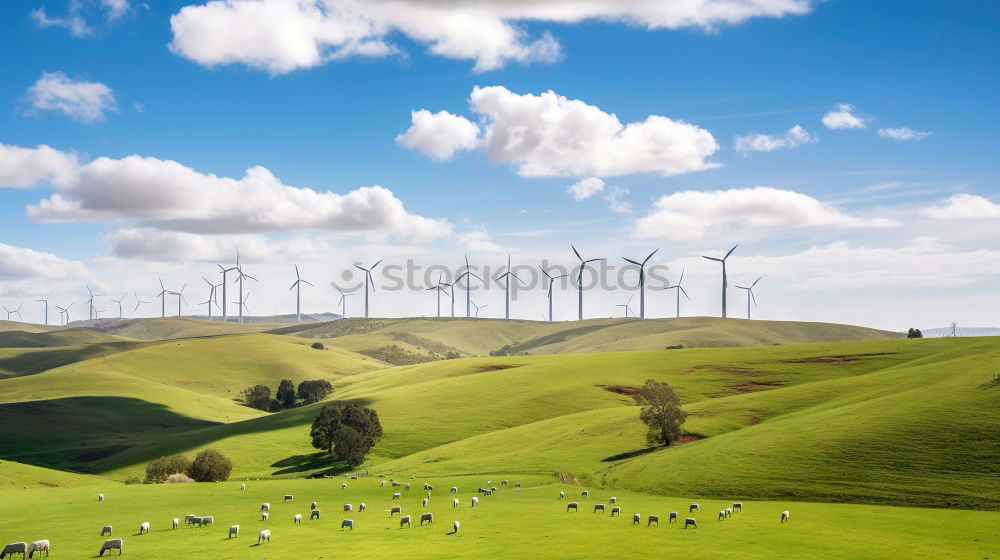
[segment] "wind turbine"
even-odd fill
[[[240,321],[241,323],[244,309],[249,315],[249,309],[246,302],[251,294],[249,290],[244,298],[241,293],[241,301],[233,302],[238,304],[239,309],[240,313]]]
[[[735,286],[739,289],[746,290],[747,294],[747,319],[750,319],[750,315],[751,307],[750,309],[751,299],[753,302],[754,306],[757,306],[757,302],[753,293],[753,289],[761,279],[759,276],[749,287],[739,286]]]
[[[365,272],[365,318],[369,318],[369,287],[374,294],[375,288],[374,283],[371,277],[371,271],[375,269],[382,261],[381,259],[367,269],[357,264],[354,264],[355,267]]]
[[[549,285],[547,290],[548,302],[548,321],[553,322],[553,285],[555,280],[568,276],[568,273],[553,277],[543,268],[539,266],[540,269],[549,280]]]
[[[456,278],[454,284],[457,284],[462,278],[466,278],[467,306],[467,318],[471,318],[471,309],[472,305],[471,298],[471,281],[466,277],[474,277],[481,281],[483,279],[471,271],[467,255],[465,255],[466,266],[466,270]],[[477,308],[477,317],[478,315],[478,306]]]
[[[681,292],[690,302],[690,297],[684,289],[682,283],[685,271],[682,268],[682,272],[679,279],[677,284],[672,286],[668,286],[660,287],[660,289],[666,290],[675,289],[677,290],[676,297],[676,315],[679,319],[680,315],[680,298]]]
[[[471,302],[471,306],[472,305],[476,308],[475,314],[475,318],[478,318],[479,311],[489,306],[486,304],[480,306],[474,303],[476,302]]]
[[[228,322],[227,313],[227,290],[226,285],[227,277],[227,273],[231,271],[238,270],[239,266],[239,252],[237,247],[237,262],[236,266],[227,269],[220,264],[216,265],[218,266],[223,277],[222,286],[222,314],[223,322]]]
[[[571,245],[572,250],[581,262],[578,278],[579,320],[583,321],[583,283],[582,279],[586,264],[592,262],[603,260],[603,258],[585,260],[573,245]]]
[[[84,283],[91,297],[85,302],[89,304],[89,319],[93,321],[95,312],[94,305],[94,298],[103,296],[103,294],[94,294],[87,283]]]
[[[722,259],[718,258],[703,256],[706,259],[719,262],[722,264],[722,318],[727,318],[727,293],[728,283],[726,267],[726,261],[739,245],[738,243],[728,251]]]
[[[640,302],[640,319],[645,319],[644,292],[644,268],[649,260],[658,250],[657,248],[645,258],[641,263],[627,258],[622,257],[628,262],[639,266],[639,280]]]
[[[246,306],[241,303],[245,300],[243,293],[244,279],[253,280],[259,282],[257,279],[244,273],[238,262],[239,257],[237,252],[237,264],[235,268],[238,274],[237,279],[235,282],[239,284],[239,322],[243,324],[244,320],[243,312]]]
[[[139,309],[142,304],[146,304],[151,303],[150,301],[142,300],[139,297],[136,292],[133,292],[133,295],[136,300],[136,305],[132,313],[136,313]]]
[[[60,310],[61,315],[65,315],[65,320],[64,324],[69,325],[70,319],[69,310],[75,302],[71,302],[70,304],[65,307],[56,306],[57,309]]]
[[[41,299],[36,299],[35,302],[44,302],[44,324],[48,327],[48,320],[49,304],[48,300],[52,294],[51,289],[49,293],[45,298]]]
[[[337,290],[341,295],[340,299],[338,303],[342,308],[342,312],[341,314],[342,318],[346,318],[346,298],[355,294],[348,294],[344,293],[342,289],[338,285],[331,283]]]
[[[101,309],[94,309],[95,319],[100,319],[100,313],[105,312],[105,310]]]
[[[111,301],[118,304],[119,310],[119,319],[123,319],[123,312],[122,303],[127,295],[126,291],[118,300],[112,299]]]
[[[224,284],[214,284],[203,276],[203,281],[211,288],[206,302],[201,302],[201,304],[207,304],[208,308],[208,320],[212,321],[212,307],[213,303],[217,308],[218,306],[216,289],[220,286],[224,286]]]
[[[161,292],[155,297],[159,297],[161,300],[161,318],[165,318],[165,296],[169,293],[165,288],[161,278],[158,278],[161,288]],[[138,303],[137,306],[138,309]]]
[[[624,304],[617,304],[616,307],[623,307],[625,312],[625,317],[628,318],[631,311],[630,304],[631,301],[634,296],[634,294],[630,295],[626,303]]]
[[[440,318],[441,316],[440,301],[440,297],[442,290],[447,291],[446,285],[441,282],[443,278],[443,271],[440,271],[439,275],[439,279],[438,283],[426,289],[429,290],[437,290],[437,317]]]
[[[292,285],[289,290],[296,289],[296,315],[297,321],[301,321],[300,301],[301,303],[301,284],[304,283],[314,287],[312,283],[301,278],[297,265],[295,265],[296,281]]]
[[[20,310],[23,305],[22,301],[17,308],[13,310],[8,310],[4,305],[3,309],[7,312],[7,320],[10,321],[12,315],[16,314],[21,322],[23,322],[23,318],[21,315]]]
[[[510,255],[508,255],[508,259],[507,270],[496,278],[497,282],[506,278],[505,287],[505,319],[509,320],[510,302],[510,278],[512,277],[520,283],[523,283],[519,277],[511,271],[510,260]]]
[[[186,287],[186,282],[182,287],[180,291],[176,292],[170,291],[169,294],[177,296],[178,312],[177,316],[181,317],[182,314],[181,309],[181,302],[187,303],[183,295],[183,291]]]

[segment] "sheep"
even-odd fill
[[[491,486],[490,491],[493,492],[497,492],[497,487],[495,486]]]
[[[781,513],[780,519],[780,523],[784,523],[788,521],[790,516],[790,511],[786,510]]]
[[[411,487],[410,483],[406,483],[404,487],[405,489],[405,490],[409,491],[411,488]]]
[[[193,524],[194,520],[196,516],[195,514],[187,514],[185,517],[185,524]]]
[[[194,522],[196,526],[201,527],[210,524],[214,524],[214,516],[201,516],[195,518]]]
[[[347,484],[342,482],[341,487],[342,490],[347,488]]]
[[[422,506],[424,506],[425,507],[429,501],[429,498],[424,498],[422,501]]]
[[[691,518],[689,517],[685,519],[685,522],[684,529],[686,529],[690,526],[694,528],[695,529],[697,529],[697,523],[695,518]]]
[[[112,527],[111,525],[107,525],[101,528],[100,536],[112,536]]]
[[[672,523],[678,520],[678,512],[674,511],[669,513],[668,519],[668,523]]]
[[[565,492],[561,491],[559,493],[559,499],[564,499],[565,497]]]
[[[611,496],[609,499],[610,504],[614,505],[617,501],[617,499],[615,496]]]
[[[179,519],[177,518],[173,518],[172,521],[172,525],[173,529],[177,529],[179,526]]]
[[[402,484],[396,481],[392,481],[391,483],[392,487],[400,487],[401,485]]]
[[[453,533],[457,533],[459,531],[460,523],[457,519],[453,524]]]
[[[347,503],[343,505],[343,510],[344,512],[348,512],[353,510],[353,508],[352,504],[348,503]]]
[[[317,509],[318,505],[316,501],[312,501],[310,505],[310,510],[314,510]]]
[[[737,502],[732,504],[732,509],[735,511],[742,511],[742,505],[744,505],[740,502]]]
[[[384,487],[386,483],[386,481],[385,480],[381,480],[380,485],[380,487]]]
[[[265,529],[260,531],[258,535],[258,545],[261,545],[265,541],[269,543],[271,535],[270,530]]]
[[[140,524],[139,533],[140,535],[144,533],[148,533],[150,529],[150,523],[148,522],[144,522]]]
[[[266,512],[262,512],[261,522],[262,521],[267,521],[269,518],[269,512],[265,511]]]
[[[354,521],[350,519],[344,519],[341,525],[341,529],[347,528],[353,531],[354,525]]]
[[[614,506],[616,507],[612,507],[610,516],[620,515],[621,514],[620,507]]]
[[[302,520],[302,515],[300,514],[295,514],[293,518],[293,523],[296,524],[300,524]]]
[[[426,497],[429,500],[431,496],[431,492],[427,492]]]
[[[397,500],[401,498],[401,493],[397,492],[396,492],[392,494],[392,500]]]
[[[573,511],[578,511],[578,503],[576,502],[569,502],[567,505],[566,510],[567,512],[571,509],[575,510]]]
[[[405,523],[406,527],[411,527],[411,517],[412,516],[408,515],[406,516],[402,516],[401,515],[399,525],[401,529]]]
[[[478,502],[479,500],[477,496],[473,496],[472,498],[471,496],[471,507],[476,507],[477,504],[478,506]]]
[[[726,518],[726,514],[725,510],[720,510],[717,521],[722,521]]]
[[[658,527],[659,520],[659,516],[657,515],[649,515],[647,518],[647,527],[651,526],[654,522]]]
[[[699,505],[700,504],[695,503],[691,503],[689,506],[689,513],[694,512],[700,512]]]
[[[261,511],[269,511],[270,507],[270,503],[262,503],[261,506]]]
[[[401,510],[400,506],[393,506],[390,510],[390,517],[394,514],[401,514]]]
[[[589,491],[582,491],[581,494],[582,497],[589,497]]]
[[[521,483],[516,483],[515,486],[515,488],[519,488],[521,487]]]
[[[351,478],[349,479],[354,480],[358,480],[358,477],[354,475],[353,475],[349,477]]]
[[[425,490],[429,490],[433,488],[432,487],[430,484],[425,482],[423,485],[423,489]]]
[[[284,495],[284,501],[292,501],[293,499],[293,495],[289,494],[285,494],[287,495]]]
[[[25,554],[27,554],[27,542],[14,542],[6,545],[0,553],[0,560],[8,555],[12,556],[15,554],[21,554],[23,559]]]
[[[243,485],[242,483],[240,489],[241,491],[246,489],[246,484],[244,483]]]
[[[110,551],[117,550],[119,551],[119,555],[123,555],[123,539],[114,539],[112,540],[107,540],[103,543],[99,552],[99,556],[103,556],[104,552],[108,551],[110,556]]]
[[[635,513],[634,515],[633,513],[633,524],[636,525],[640,524],[641,520],[641,516],[639,513]]]
[[[459,507],[459,499],[455,498],[454,500],[453,498],[453,508],[455,508]]]
[[[232,525],[229,529],[228,534],[228,538],[234,538],[234,537],[238,538],[239,531],[240,527],[237,523],[236,525]]]
[[[450,493],[457,493],[458,491],[458,487],[456,486],[452,486],[450,489]]]
[[[433,513],[423,513],[420,517],[420,525],[423,526],[425,522],[428,524],[432,524],[433,522]]]
[[[732,517],[733,510],[731,508],[727,508],[724,510],[725,515],[727,518]]]
[[[103,493],[99,493],[98,496],[98,501],[104,501],[104,495]]]
[[[603,513],[605,512],[605,504],[595,504],[594,507],[593,512],[597,514],[598,510]]]
[[[320,519],[321,511],[318,509],[314,510],[312,510],[310,514],[310,520]]]
[[[35,552],[38,552],[41,556],[41,552],[45,552],[45,556],[48,557],[50,550],[50,542],[46,539],[42,539],[44,540],[33,541],[29,547],[28,558],[32,558]]]
[[[358,511],[360,512],[364,512],[366,507],[366,504],[362,502],[359,505]]]

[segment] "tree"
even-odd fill
[[[324,350],[325,348],[324,344],[321,342],[314,342],[311,346],[311,348],[319,350]]]
[[[331,404],[323,407],[313,423],[310,433],[313,447],[325,450],[346,462],[352,468],[362,463],[366,455],[382,436],[382,428],[376,411],[356,404],[341,406]]]
[[[259,384],[245,389],[242,394],[245,405],[259,410],[268,411],[271,403],[271,389],[264,384]]]
[[[647,379],[636,395],[636,399],[642,407],[639,418],[648,426],[647,440],[650,445],[669,445],[680,437],[680,428],[688,414],[682,410],[680,400],[677,395],[667,383]]]
[[[910,328],[907,334],[907,338],[913,339],[916,338],[923,338],[922,332],[918,329],[914,328]]]
[[[161,457],[147,464],[145,483],[161,483],[167,480],[168,476],[178,473],[185,473],[192,462],[182,455],[175,455],[173,456]]]
[[[203,482],[217,482],[227,480],[232,470],[232,465],[231,461],[220,453],[212,449],[206,449],[198,453],[198,454],[187,470],[186,474],[196,481]]]
[[[291,380],[283,379],[280,383],[277,389],[276,398],[283,408],[290,408],[295,406],[297,396],[295,384]]]
[[[299,384],[298,389],[298,396],[304,400],[304,404],[309,404],[320,401],[324,398],[331,392],[333,388],[329,381],[323,380],[314,380],[310,381],[304,381]]]

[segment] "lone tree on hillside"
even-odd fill
[[[276,399],[284,409],[294,407],[297,397],[296,389],[294,384],[291,380],[283,379],[279,384],[276,395]]]
[[[352,468],[362,463],[365,456],[381,437],[382,428],[375,410],[355,404],[340,406],[330,404],[323,407],[313,423],[310,434],[313,446],[333,454],[338,458],[345,461]]]
[[[688,415],[681,407],[680,399],[670,386],[666,383],[647,379],[636,395],[636,399],[642,407],[639,418],[650,428],[647,434],[647,440],[650,445],[662,445],[667,446],[679,439],[681,432],[680,428]]]
[[[246,406],[265,411],[269,411],[271,404],[271,389],[262,383],[243,390],[242,395],[243,399]]]
[[[907,334],[907,338],[913,339],[914,338],[923,338],[923,336],[922,332],[918,329],[914,328],[910,328]]]
[[[197,454],[196,458],[190,465],[187,470],[187,475],[196,481],[201,482],[217,482],[224,481],[228,479],[232,469],[232,465],[231,461],[220,453],[212,449],[205,449]]]

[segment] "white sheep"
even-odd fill
[[[313,510],[317,509],[318,505],[319,504],[315,501],[312,501],[310,505],[310,510]]]
[[[312,520],[319,519],[321,515],[321,511],[318,509],[314,510],[312,510],[310,514],[310,519]]]
[[[457,493],[458,491],[458,487],[456,486],[452,486],[450,489],[450,493]]]
[[[733,503],[732,508],[735,511],[742,511],[742,505],[744,505],[740,502],[735,502],[737,503]]]
[[[672,523],[678,520],[678,512],[674,511],[669,513],[668,522],[668,523]]]
[[[341,485],[341,489],[345,489],[347,488],[347,484],[346,483],[342,483]]]
[[[457,519],[453,524],[453,533],[457,533],[459,531],[460,525],[460,523]]]
[[[561,491],[559,493],[559,499],[561,499],[565,498],[565,492]]]
[[[476,507],[474,506],[478,505],[479,499],[477,496],[473,496],[472,498],[471,496],[471,507]]]
[[[265,511],[263,511],[261,517],[261,521],[267,521],[269,518],[269,512]]]
[[[718,515],[718,521],[722,521],[726,518],[726,514],[725,510],[720,510],[719,514]]]
[[[270,542],[271,533],[270,530],[265,529],[260,531],[258,537],[258,546],[263,542]]]
[[[245,484],[241,484],[240,490],[245,490],[246,488],[246,484],[244,483]]]
[[[351,519],[344,519],[341,525],[341,529],[347,528],[353,531],[354,525],[354,521]]]
[[[576,502],[569,502],[567,505],[566,510],[567,512],[571,509],[575,510],[573,511],[578,511],[578,503]]]
[[[784,523],[788,521],[790,516],[790,511],[786,510],[781,513],[780,522],[780,523]]]
[[[177,529],[178,528],[180,523],[178,518],[173,518],[172,521],[172,525],[173,529]]]
[[[409,491],[411,488],[411,487],[410,483],[406,483],[404,487],[405,489],[405,490]]]
[[[639,513],[635,513],[634,515],[633,513],[633,524],[640,524],[641,520],[641,516]]]
[[[724,510],[726,518],[732,517],[733,510],[731,509],[733,508],[727,508]]]
[[[98,496],[98,501],[104,501],[104,495],[103,493],[99,493]]]
[[[401,507],[399,506],[392,506],[390,510],[390,517],[394,514],[401,514]]]
[[[401,498],[401,493],[397,492],[396,492],[392,494],[392,500],[397,500]]]
[[[366,507],[366,504],[363,502],[359,504],[358,512],[364,512]]]
[[[599,511],[603,513],[605,512],[605,504],[596,504],[595,503],[593,512],[595,513]]]
[[[140,524],[139,533],[140,535],[144,533],[148,533],[150,529],[150,523],[148,522],[144,522]]]
[[[15,554],[22,554],[22,559],[27,552],[27,542],[14,542],[6,545],[0,553],[0,560],[8,555],[12,556]]]
[[[214,516],[200,516],[197,521],[199,527],[210,524],[214,525]]]
[[[649,515],[647,518],[647,527],[651,526],[654,522],[658,527],[659,520],[659,516],[657,515]]]
[[[50,542],[46,539],[42,539],[44,540],[33,541],[29,547],[28,558],[32,558],[35,552],[38,552],[40,556],[43,551],[48,558],[50,551]]]
[[[501,480],[501,485],[505,486],[509,484],[508,480]]]
[[[185,524],[191,524],[193,525],[195,517],[198,517],[194,514],[187,514],[185,517]]]
[[[420,525],[423,526],[425,522],[428,524],[432,524],[433,522],[433,513],[423,513],[420,517]]]
[[[611,496],[609,500],[610,504],[614,505],[615,504],[616,504],[617,499],[615,496]]]
[[[300,524],[302,520],[302,515],[300,514],[295,514],[293,518],[293,523],[298,524]]]
[[[409,515],[405,516],[401,516],[399,525],[401,529],[405,523],[406,527],[411,527],[411,517],[412,516]]]
[[[454,500],[453,498],[453,508],[455,508],[459,507],[459,499],[455,498]]]
[[[698,503],[691,503],[689,506],[689,513],[692,512],[700,512],[699,505]]]
[[[112,536],[113,532],[113,529],[111,525],[106,525],[101,528],[100,536]]]
[[[429,500],[429,498],[423,498],[422,502],[422,506],[426,506],[428,504]]]
[[[611,508],[611,516],[619,515],[620,517],[621,510],[620,512],[620,507],[616,506]]]
[[[431,492],[427,492],[426,497],[428,500],[431,496]]]
[[[343,511],[348,512],[353,510],[353,508],[352,504],[348,503],[347,503],[343,505]]]
[[[380,487],[384,487],[386,483],[386,482],[383,478],[380,483]]]
[[[589,497],[589,491],[582,491],[581,494],[582,497]]]
[[[229,529],[228,534],[228,538],[238,538],[239,531],[240,527],[237,523],[236,525],[232,525]]]
[[[262,503],[261,506],[261,511],[263,511],[265,512],[270,510],[270,503]]]
[[[697,523],[695,518],[690,518],[690,517],[685,519],[685,522],[684,529],[686,529],[690,526],[696,529],[697,529]]]
[[[103,556],[104,552],[107,551],[109,552],[113,550],[119,550],[119,555],[123,555],[123,539],[115,539],[113,540],[108,540],[103,543],[101,548],[99,552],[99,556]]]
[[[392,481],[391,483],[392,487],[400,487],[401,485],[401,483],[396,481]]]

